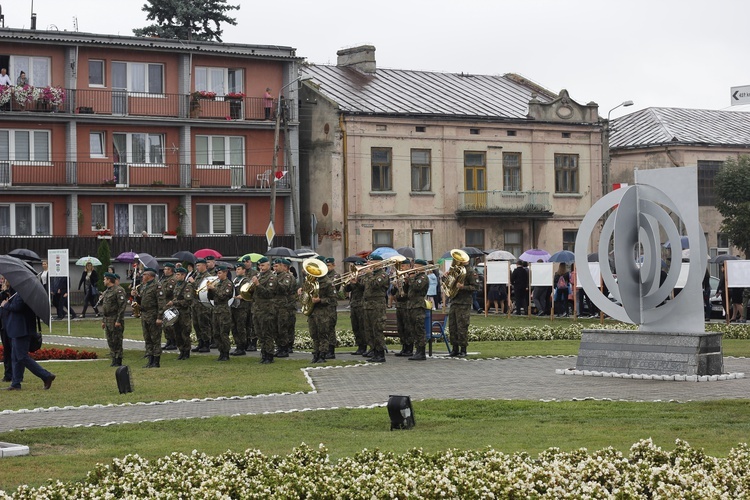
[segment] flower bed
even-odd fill
[[[98,359],[96,352],[82,351],[78,351],[71,348],[60,349],[54,348],[42,348],[29,354],[31,358],[38,361],[51,360],[70,360],[93,359]],[[2,346],[0,346],[0,359],[2,359],[4,351]]]
[[[134,454],[116,460],[110,465],[98,465],[82,482],[58,483],[38,488],[20,487],[8,498],[149,498],[155,495],[166,498],[325,498],[369,499],[374,498],[535,498],[546,499],[569,498],[745,498],[750,492],[750,448],[742,443],[725,458],[711,457],[678,439],[674,451],[664,451],[649,439],[636,442],[626,455],[610,447],[590,453],[584,448],[567,453],[552,447],[533,458],[524,452],[509,455],[493,449],[428,453],[416,448],[402,454],[365,449],[354,456],[331,462],[324,446],[315,450],[303,444],[287,456],[267,456],[256,450],[211,456],[195,451],[189,455],[176,453],[152,462]]]

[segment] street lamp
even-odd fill
[[[270,209],[270,224],[274,225],[275,215],[276,191],[276,175],[278,159],[281,110],[281,99],[283,91],[287,88],[298,82],[311,80],[313,77],[309,75],[305,75],[296,78],[287,84],[281,87],[278,94],[276,115],[275,124],[274,145],[272,163],[272,173],[273,177],[271,180]],[[292,190],[292,196],[294,196],[293,189]],[[292,203],[295,203],[292,198]]]
[[[609,141],[610,139],[610,118],[612,111],[621,107],[629,107],[635,103],[631,100],[626,100],[609,110],[605,126],[604,133],[605,139],[603,147],[606,148],[606,153],[605,160],[602,167],[602,195],[608,194],[609,190],[610,166],[611,162]]]

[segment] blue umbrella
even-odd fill
[[[379,247],[373,251],[370,255],[380,255],[383,259],[387,259],[395,256],[400,255],[398,251],[393,248],[389,247]]]
[[[547,262],[564,263],[571,263],[575,261],[575,255],[572,251],[562,250],[551,255]]]

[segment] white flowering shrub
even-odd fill
[[[176,453],[152,462],[132,454],[109,465],[97,465],[82,482],[54,482],[38,488],[20,487],[14,492],[0,492],[0,498],[10,499],[187,498],[300,498],[343,499],[418,498],[478,499],[483,498],[544,499],[731,499],[747,497],[750,485],[750,449],[745,443],[732,450],[727,458],[714,458],[678,439],[674,451],[664,451],[648,439],[634,444],[627,455],[609,447],[589,454],[585,448],[568,452],[551,447],[534,458],[525,453],[505,454],[493,449],[428,453],[416,448],[400,454],[365,449],[354,456],[330,462],[325,446],[315,450],[303,444],[287,456],[266,456],[254,449],[238,453],[228,451],[216,457],[194,452],[189,455]]]

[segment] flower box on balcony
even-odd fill
[[[97,239],[108,239],[108,240],[112,238],[112,234],[110,229],[101,229],[96,232]]]
[[[97,235],[97,239],[102,240],[111,240],[112,238],[112,236],[110,235]]]
[[[173,230],[168,230],[163,233],[162,238],[166,240],[169,239],[173,240],[177,238],[177,231]]]

